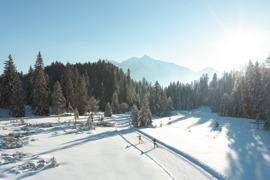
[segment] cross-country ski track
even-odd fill
[[[152,160],[156,164],[164,171],[166,172],[171,179],[196,179],[200,180],[207,179],[225,179],[227,178],[206,165],[203,164],[195,159],[184,153],[168,145],[163,142],[158,141],[158,148],[154,148],[153,141],[151,140],[155,138],[143,132],[139,129],[130,127],[128,122],[124,120],[120,122],[116,122],[117,125],[116,130],[117,132],[123,139],[127,144],[126,149],[130,148],[134,148],[141,152],[141,156],[146,156]],[[139,143],[138,135],[142,136],[143,143]]]

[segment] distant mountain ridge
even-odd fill
[[[159,60],[156,60],[146,55],[140,58],[134,57],[124,61],[120,63],[115,61],[108,61],[111,63],[120,68],[125,72],[129,69],[130,69],[132,78],[137,81],[142,80],[143,77],[145,77],[147,81],[151,82],[153,84],[157,81],[163,86],[167,86],[170,82],[174,82],[179,81],[183,83],[185,83],[190,82],[195,80],[199,80],[199,79],[203,73],[207,73],[210,79],[211,77],[212,79],[213,74],[218,72],[214,69],[210,67],[201,70],[197,72],[193,71],[190,69],[186,67],[163,61]]]

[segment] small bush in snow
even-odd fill
[[[217,129],[219,126],[219,122],[217,120],[215,126]]]
[[[0,165],[8,164],[13,163],[17,163],[15,162],[19,161],[26,156],[27,156],[27,154],[22,152],[16,151],[18,152],[12,153],[14,154],[2,153],[1,156],[2,161],[0,161]]]
[[[74,115],[75,123],[78,118],[79,120],[79,113],[76,107],[74,111]]]
[[[26,125],[24,118],[21,118],[21,125]]]
[[[163,126],[163,122],[161,120],[160,127],[162,127]]]
[[[57,122],[59,125],[60,123],[60,117],[59,115]]]
[[[107,122],[105,122],[104,125],[106,127],[115,127],[115,123]]]
[[[22,130],[26,131],[30,131],[31,129],[29,127],[25,126],[21,128]]]
[[[8,137],[3,138],[2,144],[2,148],[5,149],[10,149],[19,148],[23,146],[25,143],[26,145],[26,142],[22,142],[24,141],[19,137],[15,138],[17,137],[8,136]]]
[[[54,167],[58,167],[59,165],[57,162],[55,157],[52,157],[51,160],[51,165]]]
[[[90,115],[87,120],[87,123],[86,124],[89,129],[91,129],[95,130],[95,125],[92,119],[92,116]]]
[[[68,126],[71,126],[71,120],[68,121]]]

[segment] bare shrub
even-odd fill
[[[24,118],[21,118],[21,125],[26,125]]]
[[[51,160],[51,165],[54,167],[58,167],[59,165],[57,162],[55,157],[52,157]]]
[[[19,148],[23,146],[23,145],[27,143],[28,142],[23,142],[23,140],[19,137],[15,138],[17,137],[8,136],[8,137],[3,138],[2,144],[2,148],[5,149],[10,149]]]
[[[104,125],[106,127],[115,127],[115,123],[109,122],[105,122]]]

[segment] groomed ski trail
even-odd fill
[[[117,124],[116,131],[123,139],[127,144],[125,149],[132,148],[132,147],[136,149],[140,152],[142,156],[144,155],[151,159],[155,163],[164,171],[166,172],[171,179],[190,179],[194,180],[219,179],[226,179],[221,177],[215,177],[215,174],[213,175],[204,170],[203,168],[185,158],[185,157],[177,153],[172,151],[166,147],[158,143],[158,148],[154,148],[153,141],[149,138],[143,133],[141,133],[135,129],[125,126],[121,126],[125,124]],[[140,134],[144,143],[139,143],[138,137]]]

